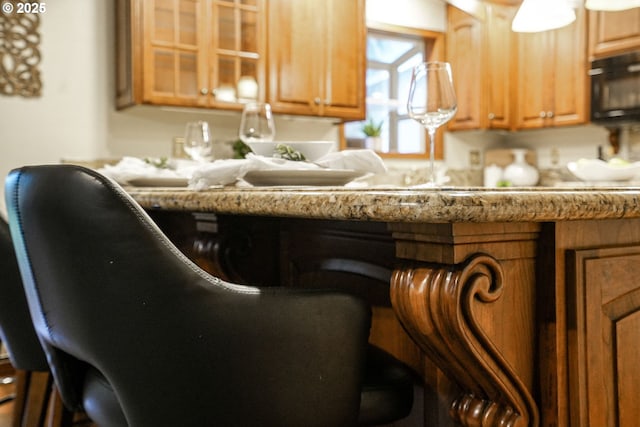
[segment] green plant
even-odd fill
[[[233,150],[233,158],[236,159],[243,159],[245,158],[247,154],[252,152],[252,150],[249,146],[239,139],[235,141],[234,141],[232,146]]]
[[[369,118],[367,122],[363,125],[362,130],[362,131],[366,136],[371,137],[376,137],[381,135],[382,128],[383,124],[383,120],[377,123],[371,118]]]

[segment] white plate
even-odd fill
[[[362,172],[351,170],[329,169],[301,169],[297,170],[277,169],[268,169],[264,170],[257,170],[248,172],[243,179],[251,184],[255,186],[329,186],[333,185],[338,186],[346,184],[354,179],[363,175]]]
[[[581,159],[580,161],[567,163],[567,168],[578,178],[584,181],[592,182],[615,181],[626,181],[630,180],[640,173],[640,162],[625,164],[613,164],[597,159]]]
[[[186,187],[188,184],[188,179],[180,177],[141,177],[139,178],[131,179],[128,181],[130,185],[141,187]]]

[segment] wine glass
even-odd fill
[[[185,129],[184,150],[193,160],[200,161],[209,161],[212,151],[212,142],[210,128],[208,122],[204,121],[196,121],[194,122],[188,122]]]
[[[433,186],[437,185],[435,174],[435,165],[434,161],[435,149],[434,139],[437,128],[450,120],[455,114],[457,110],[457,102],[453,85],[450,64],[445,62],[423,62],[413,68],[407,106],[409,116],[423,125],[429,134],[430,162],[430,172],[428,185]]]
[[[271,110],[271,106],[267,103],[247,103],[244,107],[242,114],[239,132],[239,137],[244,143],[257,142],[272,142],[275,136],[275,125]]]

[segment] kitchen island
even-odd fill
[[[425,381],[424,426],[632,426],[640,417],[635,398],[640,392],[640,371],[635,368],[640,357],[640,283],[631,279],[640,276],[640,188],[543,188],[521,189],[448,188],[434,190],[394,188],[359,189],[319,187],[289,188],[231,187],[198,192],[181,189],[142,188],[128,187],[128,192],[145,208],[178,246],[208,271],[232,280],[263,285],[267,282],[292,286],[339,285],[365,296],[374,306],[371,340],[404,361]]]

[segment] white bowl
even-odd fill
[[[616,161],[608,162],[597,159],[582,159],[576,162],[570,162],[567,167],[576,177],[584,181],[592,182],[615,181],[626,181],[630,180],[640,173],[640,162],[630,163],[621,163]]]
[[[332,151],[335,147],[335,142],[331,141],[275,141],[271,142],[251,142],[247,143],[255,154],[267,157],[273,157],[274,151],[277,145],[281,144],[289,146],[293,149],[302,153],[308,161],[315,161]]]

